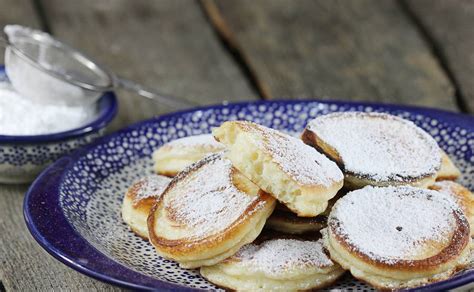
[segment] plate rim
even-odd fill
[[[188,287],[168,282],[137,272],[102,253],[93,246],[83,237],[74,228],[67,220],[59,204],[59,184],[63,178],[66,171],[84,154],[98,146],[107,142],[114,137],[150,123],[154,123],[196,111],[213,110],[228,107],[248,107],[253,105],[270,104],[304,104],[314,102],[330,105],[348,105],[381,107],[390,110],[402,110],[442,119],[446,123],[454,123],[474,133],[474,117],[466,114],[462,114],[449,111],[424,107],[398,105],[386,103],[328,100],[309,99],[305,100],[289,100],[281,99],[281,100],[226,103],[207,106],[201,106],[157,116],[134,123],[115,132],[109,134],[84,147],[77,150],[70,154],[59,159],[43,171],[35,180],[29,188],[25,196],[23,204],[23,215],[29,231],[42,248],[62,263],[84,274],[104,282],[127,288],[145,290],[161,289],[166,290],[195,291],[201,289]],[[59,222],[54,221],[67,235],[75,238],[83,248],[96,257],[109,261],[112,267],[147,282],[147,284],[139,284],[119,278],[107,271],[98,271],[88,263],[79,263],[73,252],[63,246],[59,247],[54,238],[48,238],[39,230],[35,215],[38,211],[32,210],[30,204],[45,196],[52,197],[54,205],[52,209]],[[413,289],[419,291],[451,289],[474,282],[474,269],[465,273],[443,281]]]

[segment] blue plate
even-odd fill
[[[463,173],[460,181],[470,189],[474,189],[474,117],[432,109],[365,103],[306,101],[273,101],[234,104],[206,107],[170,114],[142,122],[110,135],[87,147],[59,160],[43,172],[32,185],[25,198],[24,213],[28,228],[40,245],[61,262],[85,274],[104,281],[130,288],[173,290],[212,289],[217,288],[198,275],[198,271],[180,269],[176,263],[160,258],[149,243],[132,234],[120,218],[120,208],[123,195],[130,184],[138,178],[151,172],[151,152],[164,143],[182,137],[210,132],[212,128],[227,120],[246,119],[287,132],[301,132],[309,120],[319,115],[337,111],[387,112],[411,120],[435,137],[439,144],[450,156]],[[448,280],[425,286],[423,290],[446,290],[470,283],[474,280],[474,269],[466,269]],[[371,289],[366,285],[348,276],[331,288]]]

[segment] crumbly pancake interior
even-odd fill
[[[332,198],[342,186],[343,176],[336,164],[312,148],[306,145],[300,140],[277,131],[253,123],[236,121],[238,122],[227,122],[213,132],[218,139],[227,146],[226,156],[232,161],[233,165],[265,191],[271,194],[281,202],[301,216],[315,216],[326,209],[328,200]]]

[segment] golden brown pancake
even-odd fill
[[[122,217],[134,233],[145,239],[148,239],[148,235],[147,218],[152,207],[155,202],[161,195],[171,181],[171,179],[167,177],[159,175],[150,175],[135,182],[128,190],[123,200],[122,209]]]
[[[471,236],[474,235],[474,228],[472,228],[474,225],[474,196],[468,189],[461,185],[455,182],[451,181],[438,181],[433,185],[428,188],[438,191],[448,195],[452,197],[459,205],[468,219],[471,229]]]
[[[298,291],[322,288],[329,285],[338,279],[345,272],[340,266],[331,261],[324,251],[321,240],[310,240],[286,238],[268,238],[260,242],[252,243],[244,246],[233,256],[213,266],[204,267],[200,268],[201,275],[218,286],[238,291]]]
[[[454,180],[458,179],[460,175],[460,171],[455,165],[448,155],[443,151],[442,152],[442,162],[441,167],[437,174],[436,180],[438,181],[449,180]]]
[[[177,261],[183,268],[194,268],[207,265],[213,265],[237,252],[240,247],[254,240],[260,233],[267,219],[275,208],[275,202],[274,198],[265,193],[233,167],[230,161],[224,158],[220,152],[206,157],[202,160],[190,166],[173,179],[171,183],[152,210],[148,219],[148,226],[151,242],[155,247],[158,253],[164,257]]]
[[[366,185],[380,186],[399,185],[409,185],[426,187],[434,183],[441,166],[441,150],[434,139],[430,135],[410,121],[389,114],[377,113],[351,112],[339,112],[318,117],[309,122],[302,136],[303,142],[320,150],[337,163],[345,174],[345,187],[352,189],[360,188]]]
[[[262,189],[273,196],[279,201],[301,217],[313,217],[323,212],[327,207],[328,201],[335,196],[338,190],[342,188],[343,180],[343,174],[336,164],[310,146],[305,145],[301,140],[275,130],[247,121],[224,122],[220,127],[213,130],[214,137],[227,147],[226,157],[230,159],[233,165]]]
[[[211,134],[203,134],[176,139],[163,145],[153,153],[154,168],[156,173],[172,177],[174,176],[191,164],[200,160],[208,154],[219,152],[224,150],[224,146],[216,141]]]
[[[396,289],[416,287],[445,279],[468,264],[470,257],[470,248],[471,240],[468,220],[457,204],[448,196],[436,191],[408,186],[388,187],[368,187],[350,192],[335,204],[328,219],[328,227],[322,231],[325,245],[332,259],[351,272],[353,276],[381,289]]]
[[[327,226],[327,218],[334,203],[344,195],[347,191],[342,188],[336,196],[329,201],[327,209],[319,215],[315,217],[299,217],[289,209],[282,204],[278,203],[274,211],[267,221],[265,228],[288,234],[296,234],[300,235],[306,233],[319,231]]]
[[[277,231],[290,234],[300,234],[308,232],[313,232],[318,231],[327,226],[327,216],[321,214],[315,217],[300,217],[295,214],[291,212],[287,212],[276,209],[268,219],[264,228],[268,228]]]

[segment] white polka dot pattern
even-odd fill
[[[252,104],[232,105],[188,112],[178,115],[173,115],[144,122],[115,135],[93,148],[77,161],[72,169],[66,172],[60,191],[60,201],[68,220],[80,234],[101,252],[133,270],[169,282],[202,289],[217,289],[201,277],[197,271],[180,269],[176,263],[160,258],[149,243],[134,235],[120,219],[120,209],[122,198],[130,184],[137,179],[150,173],[152,168],[151,154],[159,145],[181,137],[211,132],[211,128],[219,126],[223,121],[241,119],[250,120],[263,125],[281,130],[288,133],[301,132],[306,125],[307,121],[323,114],[338,111],[388,112],[411,120],[431,134],[439,144],[450,156],[463,173],[460,182],[474,190],[474,133],[460,127],[453,127],[430,117],[399,110],[391,110],[377,106],[343,105],[314,102],[273,102]],[[329,289],[371,290],[366,285],[348,276]]]

